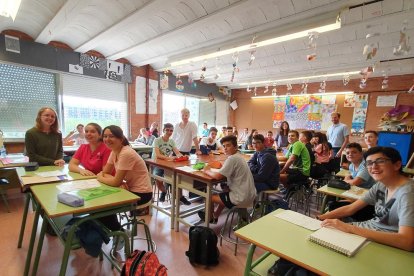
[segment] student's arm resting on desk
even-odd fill
[[[414,227],[408,226],[399,226],[399,229],[397,233],[393,232],[386,232],[373,230],[360,227],[350,224],[345,223],[337,219],[328,219],[324,221],[320,224],[324,227],[332,227],[345,232],[358,235],[369,239],[370,240],[383,244],[409,251],[414,251]]]
[[[101,182],[110,186],[118,187],[122,184],[124,179],[127,172],[126,170],[116,170],[115,176],[109,174],[113,171],[114,167],[112,164],[106,164],[102,172],[98,173],[97,178],[97,180]]]
[[[202,171],[202,172],[216,180],[220,180],[225,178],[226,177],[221,174],[220,173],[211,171],[209,166],[205,166],[203,170]]]
[[[69,171],[73,172],[78,173],[85,176],[92,176],[96,175],[94,173],[90,171],[80,167],[80,161],[77,159],[73,157],[72,157],[69,163]]]
[[[351,175],[347,175],[346,177],[345,175],[344,181],[349,184],[351,185],[358,186],[364,183],[365,181],[365,180],[359,177],[352,178],[352,176]]]

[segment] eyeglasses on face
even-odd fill
[[[262,142],[260,141],[255,141],[251,143],[253,144],[252,145],[258,144],[262,144]]]
[[[366,165],[367,167],[371,167],[375,165],[373,164],[380,166],[384,165],[386,162],[392,160],[388,158],[377,158],[377,159],[372,161],[370,160],[366,161]]]
[[[165,129],[165,132],[173,132],[173,129]]]

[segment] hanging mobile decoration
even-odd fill
[[[234,52],[232,57],[233,61],[233,69],[231,77],[231,80],[229,81],[233,82],[234,81],[235,73],[238,72],[239,72],[239,68],[237,67],[238,57],[238,52]]]
[[[307,59],[308,61],[312,61],[316,59],[317,55],[316,54],[317,41],[316,41],[319,35],[319,33],[317,32],[309,32],[308,35],[308,40],[309,38],[308,44],[308,48],[311,49],[312,53],[307,55]]]
[[[370,42],[369,44],[368,42],[364,45],[363,52],[363,56],[365,56],[366,60],[369,60],[375,57],[377,53],[379,47],[379,43]],[[371,33],[366,35],[366,40],[369,40],[374,37],[379,36],[379,33]]]
[[[271,94],[272,92],[272,96],[276,96],[277,94],[277,90],[276,86],[272,89]]]
[[[177,75],[176,87],[177,91],[182,92],[184,90],[184,86],[182,80],[180,79],[180,75]]]
[[[220,58],[218,57],[216,57],[216,61],[215,68],[216,74],[214,76],[214,80],[216,80],[220,78],[222,76],[219,73],[220,66],[219,68]]]
[[[324,80],[320,83],[320,87],[318,91],[320,93],[325,93],[326,91],[326,80]]]
[[[256,51],[255,49],[251,49],[253,50],[249,51],[249,56],[250,54],[248,65],[251,66],[255,60],[255,55]],[[255,38],[256,40],[256,34],[252,39],[252,41],[250,45],[250,48],[254,48],[257,46],[254,43]]]
[[[288,91],[292,90],[292,85],[289,83],[286,84],[287,88]]]
[[[188,75],[188,83],[191,85],[192,84],[194,80],[193,79],[194,75],[191,71]]]
[[[388,88],[388,78],[387,74],[384,73],[383,76],[383,78],[381,86],[382,90],[384,90]]]
[[[408,93],[414,93],[414,84],[413,84],[408,91]]]
[[[265,89],[263,92],[263,93],[267,93],[269,90],[269,86],[270,85],[266,84]]]
[[[346,86],[347,86],[350,80],[350,76],[351,75],[347,74],[343,76],[343,85]]]
[[[220,78],[222,76],[218,73],[217,72],[214,76],[214,80],[216,80]]]
[[[251,92],[251,89],[249,84],[246,89],[247,92]]]
[[[365,89],[367,84],[367,79],[363,77],[364,78],[361,78],[359,86],[360,89]]]
[[[398,46],[393,48],[393,54],[397,56],[404,55],[402,54],[406,55],[408,54],[411,48],[409,45],[409,37],[406,32],[407,27],[408,23],[407,20],[404,20],[403,25],[400,31],[400,37]]]
[[[254,90],[254,96],[257,96],[257,87],[255,85]]]
[[[301,89],[301,94],[307,94],[308,82],[306,79],[302,84],[301,88],[302,90]]]
[[[204,67],[203,65],[201,69],[200,80],[203,81],[204,81],[205,77],[206,67],[204,64]]]

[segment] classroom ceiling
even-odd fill
[[[133,65],[140,66],[150,64],[155,70],[162,71],[167,68],[175,75],[191,74],[192,78],[197,80],[204,74],[204,82],[232,88],[245,87],[248,82],[265,81],[260,86],[271,85],[274,80],[297,78],[297,80],[276,82],[277,84],[302,83],[310,76],[357,71],[372,65],[375,70],[372,76],[397,75],[414,73],[414,0],[355,1],[351,0],[116,0],[22,0],[16,20],[0,16],[0,31],[11,29],[21,31],[33,37],[37,42],[46,44],[53,40],[65,43],[82,54],[92,49],[99,52],[109,59],[127,58]],[[176,67],[169,66],[174,62],[265,40],[271,38],[308,29],[312,26],[332,21],[340,13],[341,29],[319,34],[312,45],[308,36],[255,49],[253,63],[249,65],[251,54],[247,51],[190,63]],[[400,55],[393,54],[394,47],[399,47],[400,31],[405,25],[405,34],[413,39],[407,41],[411,51],[401,51]],[[376,55],[370,60],[363,53],[365,44],[378,48]],[[343,74],[338,76],[309,79],[309,82],[343,79]],[[307,55],[316,53],[316,59],[308,62]],[[350,78],[362,78],[359,74]],[[233,65],[237,59],[236,70]],[[366,38],[369,33],[372,37]]]

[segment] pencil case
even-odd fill
[[[71,194],[67,193],[61,193],[59,194],[58,195],[58,202],[65,204],[72,207],[79,207],[84,205],[84,199],[76,195]]]

